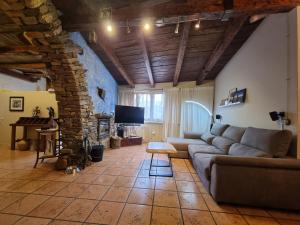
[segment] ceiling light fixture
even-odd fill
[[[196,30],[200,29],[200,22],[201,24],[200,17],[197,22],[194,27],[195,27]]]
[[[179,16],[178,19],[174,33],[177,34],[179,33],[179,25],[180,27],[179,20]]]
[[[108,22],[106,25],[106,29],[110,34],[113,30],[112,24]]]
[[[152,28],[152,26],[151,21],[147,20],[144,20],[142,24],[143,28],[143,29],[145,32],[149,32]]]
[[[145,31],[146,30],[150,30],[150,24],[149,23],[145,23],[144,26]]]
[[[128,19],[127,21],[127,34],[130,34],[131,32],[129,25]]]

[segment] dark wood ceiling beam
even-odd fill
[[[26,74],[26,76],[24,73],[11,70],[6,68],[1,68],[0,66],[0,72],[1,74],[9,76],[23,80],[31,82],[35,82],[39,79],[41,78],[39,78],[33,77],[29,75]]]
[[[46,64],[44,63],[22,63],[24,64],[20,63],[7,63],[3,64],[0,64],[1,69],[2,68],[11,69],[44,69],[46,68]]]
[[[158,19],[163,18],[168,18],[194,14],[203,19],[211,20],[222,19],[224,15],[224,8],[223,1],[218,0],[212,1],[186,0],[186,2],[180,3],[169,2],[148,7],[143,7],[143,5],[138,2],[134,4],[122,7],[113,8],[113,17],[115,22],[124,23],[128,20],[133,22],[137,20],[135,19],[149,17]],[[257,14],[269,14],[289,11],[294,7],[300,4],[299,0],[271,0],[267,1],[255,0],[250,1],[248,0],[235,0],[233,6],[232,12],[230,13],[230,17],[233,18],[245,15],[249,16]],[[63,23],[63,28],[69,31],[81,31],[94,29],[99,26],[97,11],[90,12],[87,10],[82,13],[82,6],[78,5],[74,5],[71,12],[68,4],[61,4],[57,2],[61,1],[63,3],[67,0],[55,0],[54,2],[59,6],[58,8],[64,13],[61,19]]]
[[[133,87],[135,86],[133,80],[130,78],[125,69],[121,63],[119,59],[111,47],[107,44],[105,39],[101,33],[102,32],[97,31],[98,41],[97,39],[96,48],[97,46],[99,47],[103,50],[106,55],[111,61],[114,65],[115,67],[130,86]]]
[[[234,39],[242,27],[245,23],[247,21],[248,17],[244,16],[242,17],[233,19],[233,20],[228,26],[224,34],[224,36],[219,42],[207,61],[200,74],[197,80],[197,84],[200,84],[207,77],[208,73],[212,70],[224,53],[225,51]]]
[[[26,52],[34,54],[39,54],[39,50],[36,46],[30,45],[25,45],[23,46],[10,46],[0,47],[0,53],[21,53]]]
[[[145,41],[144,34],[141,32],[139,35],[141,45],[143,54],[143,56],[146,68],[149,79],[150,84],[153,88],[154,84],[154,80],[151,66],[149,58],[149,56],[147,48]]]
[[[185,23],[184,26],[183,32],[182,32],[180,41],[179,48],[176,65],[175,70],[175,72],[173,82],[173,86],[177,86],[179,79],[180,74],[183,62],[186,48],[187,47],[187,43],[189,38],[189,33],[191,25],[191,22],[187,22],[189,23]]]

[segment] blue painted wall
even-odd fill
[[[88,70],[86,74],[87,74],[88,91],[92,99],[94,105],[94,109],[95,113],[99,113],[103,112],[108,113],[114,112],[115,105],[117,104],[118,92],[118,86],[116,82],[110,73],[107,69],[102,62],[94,52],[87,44],[85,40],[79,32],[74,32],[70,34],[72,40],[84,50],[83,55],[79,55],[79,61],[83,64],[84,68]],[[98,95],[97,91],[97,87],[104,88],[106,94],[104,102]]]

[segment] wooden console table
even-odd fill
[[[130,137],[123,138],[122,137],[121,144],[122,147],[127,146],[141,145],[142,143],[142,139],[143,141],[142,137],[134,136]]]

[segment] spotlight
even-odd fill
[[[144,28],[146,31],[150,30],[150,24],[149,23],[145,23],[144,26]]]
[[[109,23],[106,25],[106,29],[110,34],[113,30],[112,25]]]
[[[151,22],[149,20],[145,20],[143,23],[143,27],[144,31],[149,32],[151,30],[152,26]]]
[[[130,34],[131,32],[128,21],[127,19],[127,34]]]
[[[179,25],[180,27],[179,20],[179,16],[178,19],[174,33],[177,34],[179,33]]]
[[[176,26],[174,33],[177,34],[179,33],[179,23],[177,23]]]
[[[286,119],[285,112],[281,112],[273,111],[274,112],[269,112],[270,117],[272,121],[279,121],[279,124],[281,124],[282,131],[284,129],[284,125],[289,125],[291,124],[291,120],[287,118]]]
[[[200,27],[200,22],[201,22],[199,18],[198,20],[194,27],[195,27],[195,28],[197,31]]]

